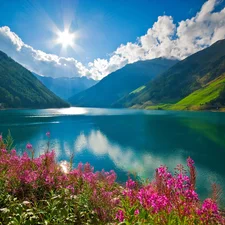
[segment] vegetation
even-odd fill
[[[225,40],[221,40],[209,47],[201,51],[194,54],[179,62],[165,72],[149,82],[144,89],[137,93],[133,93],[122,98],[117,102],[117,106],[124,107],[133,107],[131,106],[139,107],[160,108],[162,104],[164,109],[199,109],[201,105],[207,103],[220,105],[224,106],[224,95],[225,91],[221,91],[224,86],[224,80],[220,82],[220,77],[222,78],[225,71]],[[217,85],[221,86],[217,91]],[[216,102],[212,101],[216,99]],[[173,107],[170,107],[171,103]]]
[[[10,58],[4,53],[0,51],[0,108],[40,108],[67,107],[70,105],[65,102],[58,97],[46,88],[32,73],[16,62]]]
[[[222,108],[225,107],[225,75],[223,75],[210,82],[204,87],[195,91],[177,103],[173,104],[168,104],[148,105],[144,107],[147,109],[153,109],[174,110],[201,110],[212,109],[217,110]]]
[[[218,98],[222,96],[225,89],[225,77],[224,75],[212,81],[204,87],[195,91],[177,103],[173,106],[169,107],[172,109],[180,109],[178,110],[189,109],[201,108],[203,109],[212,108],[214,109],[218,107],[223,106],[224,102],[218,101],[218,105],[216,103],[218,99]],[[221,105],[219,103],[223,103]]]
[[[157,224],[161,225],[166,224],[174,225],[183,224],[199,224],[206,225],[225,224],[225,220],[221,212],[218,207],[217,201],[219,196],[219,189],[214,184],[212,198],[208,198],[201,202],[195,190],[196,176],[196,172],[194,162],[191,158],[187,158],[187,163],[188,173],[182,165],[177,166],[174,174],[170,173],[164,165],[156,169],[155,180],[142,182],[133,180],[129,177],[124,187],[116,182],[116,175],[113,171],[107,172],[94,172],[93,168],[88,164],[83,165],[79,164],[77,168],[72,169],[72,163],[66,163],[56,164],[54,156],[54,152],[47,149],[46,153],[34,159],[34,150],[29,142],[27,145],[27,151],[21,157],[17,154],[10,141],[6,141],[0,135],[0,224],[12,224],[16,225],[29,224],[61,224],[59,225],[68,224],[119,224],[123,225],[136,224]],[[50,139],[50,132],[45,133]]]
[[[127,65],[121,69],[118,70],[108,75],[104,78],[98,83],[92,87],[70,98],[69,101],[72,104],[76,106],[99,107],[111,107],[115,105],[117,101],[127,94],[139,87],[143,85],[152,79],[157,75],[165,71],[172,66],[178,61],[176,60],[171,60],[159,58],[157,59],[143,61],[139,61],[132,64]]]
[[[144,85],[140,87],[131,92],[130,94],[134,94],[138,93],[143,90],[146,86],[144,86]]]

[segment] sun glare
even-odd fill
[[[65,30],[65,31],[58,33],[58,36],[57,43],[61,44],[64,47],[73,46],[74,42],[74,38],[75,38],[74,34],[69,32],[70,31]]]

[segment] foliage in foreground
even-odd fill
[[[124,187],[120,186],[116,181],[116,175],[113,171],[107,172],[94,172],[92,167],[88,164],[83,165],[79,164],[77,168],[71,169],[70,165],[65,163],[60,165],[55,162],[54,151],[48,152],[34,159],[32,145],[28,143],[27,148],[31,155],[31,158],[26,152],[20,157],[14,149],[10,149],[8,144],[4,141],[0,134],[0,224],[9,224],[13,225],[26,224],[92,224],[161,224],[205,224],[225,224],[225,220],[221,215],[216,202],[216,195],[213,199],[208,198],[201,203],[195,190],[196,174],[193,160],[189,158],[187,161],[189,171],[188,175],[181,164],[175,170],[175,174],[171,174],[165,166],[159,167],[156,171],[155,179],[151,182],[146,182],[146,184],[142,184],[129,178]]]

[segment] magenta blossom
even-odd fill
[[[139,215],[140,211],[139,213],[139,209],[137,209],[134,211],[134,215]]]
[[[46,134],[47,137],[50,138],[50,133],[49,130]]]
[[[218,206],[217,205],[212,199],[208,198],[209,199],[205,199],[202,205],[202,208],[203,212],[208,212],[206,211],[217,213],[218,210]]]
[[[126,183],[126,188],[131,189],[135,188],[136,184],[136,182],[129,178]]]
[[[193,161],[190,157],[188,157],[187,162],[188,167],[193,167],[194,163],[194,159]]]
[[[116,219],[117,219],[121,222],[123,222],[125,218],[124,216],[124,212],[121,210],[119,210],[116,215]]]
[[[31,150],[33,148],[31,144],[29,142],[26,146],[27,149]]]

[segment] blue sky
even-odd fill
[[[41,0],[37,1],[31,0],[0,0],[0,50],[4,51],[13,58],[31,70],[46,76],[86,76],[100,79],[110,73],[122,67],[128,63],[158,57],[174,57],[180,59],[184,58],[191,54],[208,46],[217,40],[225,37],[225,29],[223,29],[225,22],[225,2],[220,0],[140,0]],[[56,27],[63,32],[65,24],[71,24],[70,28],[70,32],[75,32],[74,48],[68,47],[63,50],[61,45],[55,43],[57,36],[55,32]],[[38,50],[42,50],[41,54]]]
[[[149,27],[156,21],[158,16],[164,14],[173,16],[175,22],[188,18],[195,15],[205,1],[203,0],[190,0],[186,1],[182,0],[116,0],[45,0],[34,1],[28,0],[17,0],[1,1],[0,14],[0,26],[9,26],[11,30],[20,36],[24,42],[37,49],[50,53],[77,58],[82,62],[87,62],[99,57],[101,58],[105,57],[116,49],[120,44],[124,44],[129,41],[134,42],[138,36],[144,35]],[[45,22],[47,18],[51,19],[54,24],[62,31],[64,26],[65,17],[70,17],[72,13],[72,30],[77,30],[81,32],[81,37],[76,40],[84,52],[76,51],[70,48],[63,52],[60,51],[60,46],[53,46],[49,44],[54,38],[54,34],[51,30],[51,24]]]

